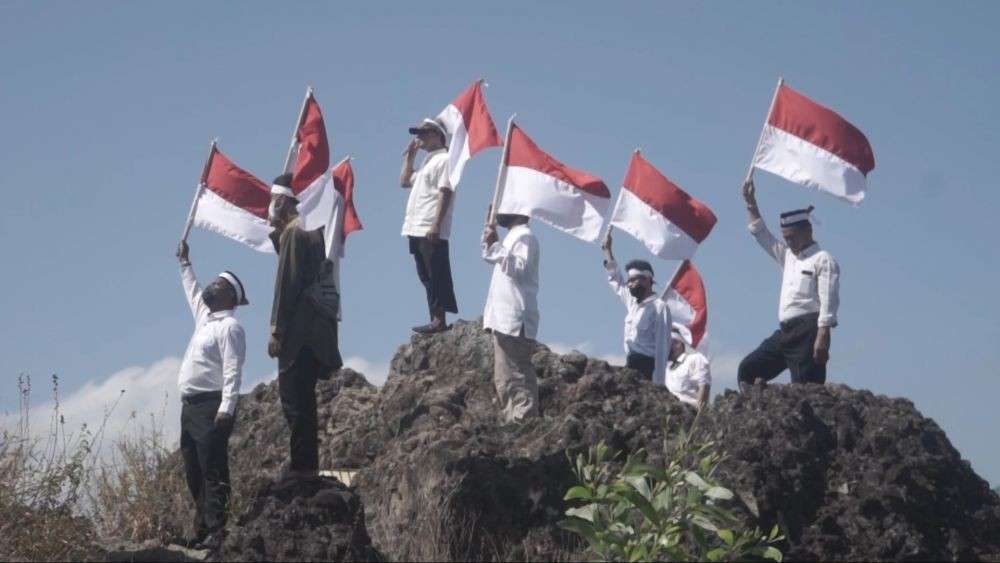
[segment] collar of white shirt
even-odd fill
[[[439,154],[444,153],[446,152],[446,148],[442,148],[434,151],[429,151],[424,159],[424,163],[428,162],[430,159]]]
[[[812,244],[802,249],[797,253],[793,253],[797,259],[803,259],[807,258],[811,256],[820,250],[818,243],[814,242]]]
[[[231,310],[222,310],[210,313],[208,316],[208,319],[213,320],[218,320],[234,316],[234,311],[230,309]]]

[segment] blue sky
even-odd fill
[[[995,216],[1000,202],[995,161],[1000,138],[996,93],[1000,80],[995,3],[646,3],[621,6],[594,2],[417,4],[51,3],[0,3],[0,186],[0,235],[5,245],[4,275],[0,276],[0,356],[7,385],[0,387],[0,409],[16,408],[15,376],[28,372],[36,382],[58,372],[74,420],[90,420],[126,385],[126,407],[142,415],[154,404],[173,404],[176,363],[193,329],[172,256],[211,137],[238,163],[268,181],[279,171],[304,87],[313,84],[326,117],[335,159],[355,154],[356,202],[366,230],[351,237],[344,268],[343,354],[376,377],[425,314],[423,294],[399,231],[406,194],[396,183],[408,123],[436,113],[474,79],[488,77],[487,100],[499,126],[515,111],[520,125],[539,145],[569,164],[599,174],[616,190],[634,147],[674,181],[713,208],[720,221],[695,258],[708,287],[716,387],[731,386],[736,363],[776,327],[779,272],[749,236],[738,190],[777,78],[840,112],[867,133],[877,155],[868,198],[859,209],[763,173],[756,174],[762,209],[772,226],[779,211],[814,203],[822,222],[816,236],[842,263],[841,324],[834,332],[830,380],[911,400],[945,429],[956,446],[992,483],[1000,483],[1000,457],[992,431],[1000,425],[1000,397]],[[622,309],[605,285],[598,248],[538,225],[542,249],[540,340],[605,356],[621,355]],[[192,257],[202,280],[227,267],[242,275],[253,306],[239,312],[248,336],[247,380],[271,378],[275,368],[264,352],[274,259],[198,229],[191,237]],[[471,160],[459,189],[451,244],[461,318],[480,315],[491,271],[477,256],[482,217],[492,191],[498,149]],[[615,247],[620,257],[647,255],[639,245],[620,234]],[[675,264],[660,262],[656,270],[665,279]]]

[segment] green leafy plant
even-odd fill
[[[634,453],[621,465],[615,463],[616,454],[603,442],[589,448],[588,453],[577,455],[574,465],[577,484],[568,490],[564,498],[576,505],[566,510],[566,518],[559,523],[562,527],[583,537],[589,544],[590,551],[604,561],[736,561],[750,558],[782,561],[782,552],[774,545],[784,539],[777,526],[765,534],[758,528],[746,529],[726,504],[734,497],[733,492],[716,481],[714,475],[723,458],[710,440],[695,446],[693,429],[682,433],[674,446],[665,441],[664,448],[669,460],[665,467],[648,463],[645,449]]]

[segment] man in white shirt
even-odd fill
[[[610,287],[624,304],[627,310],[624,329],[624,347],[626,354],[626,367],[635,369],[646,379],[660,385],[664,385],[670,348],[671,313],[662,295],[656,295],[653,290],[654,281],[652,268],[648,261],[634,259],[627,264],[624,278],[613,256],[611,235],[609,231],[602,248],[605,256],[604,263]]]
[[[832,256],[814,241],[812,227],[809,217],[812,207],[781,213],[782,241],[777,240],[768,230],[761,217],[755,196],[755,188],[751,179],[744,184],[743,193],[750,219],[749,229],[759,244],[777,263],[782,272],[782,282],[779,306],[779,329],[743,360],[738,368],[738,379],[741,391],[746,391],[754,384],[762,384],[776,377],[787,368],[790,372],[792,383],[825,383],[832,327],[837,326],[837,312],[839,305],[839,266]]]
[[[483,234],[482,247],[483,259],[494,267],[484,313],[484,328],[493,333],[494,347],[494,383],[506,422],[520,422],[526,417],[538,415],[538,390],[536,374],[531,359],[535,349],[539,318],[537,301],[540,252],[538,242],[528,226],[529,218],[522,215],[498,214],[496,218],[498,225],[510,229],[501,244],[494,226],[487,224]]]
[[[446,312],[458,313],[451,272],[448,241],[452,219],[454,188],[450,183],[446,128],[439,120],[426,118],[419,125],[409,128],[409,132],[415,136],[405,150],[400,179],[401,188],[410,189],[402,231],[402,235],[408,238],[410,252],[414,257],[419,278],[425,288],[431,323],[412,328],[417,333],[432,333],[447,330]],[[414,171],[414,159],[419,148],[428,152],[419,170]]]
[[[228,442],[232,430],[245,357],[245,333],[234,315],[235,306],[248,304],[242,284],[232,272],[223,272],[204,289],[200,288],[188,257],[188,243],[181,241],[177,253],[181,268],[182,285],[195,322],[195,330],[186,350],[179,372],[178,384],[182,401],[180,448],[183,456],[188,487],[196,504],[195,526],[196,534],[195,541],[205,547],[218,547],[226,520],[228,503],[231,488],[228,461]]]
[[[674,396],[683,402],[701,410],[707,402],[710,394],[711,381],[710,364],[708,359],[690,345],[690,336],[685,327],[675,324],[672,330],[672,336],[670,356],[670,362],[666,379],[666,386]]]

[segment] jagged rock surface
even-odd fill
[[[358,468],[355,480],[374,548],[388,559],[538,558],[567,557],[580,546],[555,526],[565,507],[561,499],[572,478],[567,456],[603,439],[624,455],[646,447],[654,461],[663,458],[663,440],[693,422],[693,410],[674,399],[666,390],[635,379],[635,373],[577,353],[560,356],[539,345],[532,360],[539,374],[542,418],[519,427],[501,423],[492,384],[492,345],[477,323],[458,322],[451,331],[433,336],[417,336],[397,350],[386,385],[379,391],[349,369],[318,385],[323,468]],[[749,523],[767,527],[778,522],[789,537],[785,552],[790,559],[997,559],[1000,555],[1000,499],[957,453],[934,422],[921,416],[911,403],[837,385],[797,387],[773,385],[750,397],[727,392],[698,421],[699,430],[729,453],[720,476],[739,493]],[[274,383],[259,387],[243,399],[232,447],[235,480],[274,476],[287,455],[287,434]]]
[[[357,495],[336,480],[326,478],[309,480],[288,480],[265,483],[253,497],[251,506],[228,530],[228,534],[218,558],[227,561],[379,561],[380,557],[372,547],[365,526],[364,509]]]

